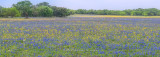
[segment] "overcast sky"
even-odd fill
[[[30,0],[34,5],[38,3],[42,2],[46,1],[44,2],[49,2],[51,6],[52,5],[58,6],[62,7],[65,7],[71,9],[102,9],[117,10],[131,9],[142,8],[156,8],[160,9],[160,0]],[[11,7],[14,2],[14,4],[17,3],[19,1],[24,1],[22,0],[0,0],[0,5],[6,7]]]

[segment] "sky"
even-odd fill
[[[117,10],[133,9],[142,8],[155,8],[160,9],[160,0],[30,0],[33,4],[34,5],[41,2],[49,2],[51,6],[52,5],[60,7],[65,7],[67,8],[76,10],[77,9],[95,9],[97,10],[102,9]],[[13,3],[14,4],[15,4],[20,1],[24,1],[22,0],[0,0],[0,5],[6,7],[11,7]]]

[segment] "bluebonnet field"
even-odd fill
[[[144,19],[132,18],[84,18],[64,18],[66,19],[61,18],[63,19],[45,20],[29,21],[22,21],[24,20],[16,21],[0,21],[0,57],[52,57],[56,56],[61,57],[65,56],[66,57],[72,57],[76,56],[77,57],[88,57],[92,56],[95,57],[124,57],[160,57],[160,19],[154,19],[148,18]]]

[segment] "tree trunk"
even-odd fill
[[[25,18],[28,19],[28,13],[26,11],[25,15]]]

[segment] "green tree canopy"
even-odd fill
[[[75,10],[69,10],[69,15],[71,15],[75,14]]]
[[[2,15],[2,8],[4,7],[0,6],[0,18]]]
[[[36,5],[39,6],[46,6],[50,7],[49,3],[47,2],[43,2]]]
[[[51,6],[53,7],[51,7],[53,11],[53,15],[59,17],[64,17],[70,15],[71,11],[69,9],[61,7]]]
[[[12,17],[17,17],[21,16],[20,12],[14,7],[13,8],[9,8],[9,9],[8,13],[9,11],[8,15]]]
[[[31,15],[30,16],[34,17],[38,17],[39,15],[38,7],[34,5],[33,5],[31,9],[30,8],[31,12]]]
[[[86,14],[87,12],[87,10],[83,9],[78,9],[76,12],[76,13],[81,14]]]
[[[14,7],[12,8],[2,8],[2,15],[0,16],[5,17],[9,17],[7,16],[15,17],[19,17],[21,15],[19,11]]]
[[[138,16],[160,16],[160,10],[159,10],[155,8],[147,8],[149,9],[137,8],[139,9],[134,9],[130,10],[132,9],[120,10],[105,10],[107,9],[101,10],[90,10],[80,9],[76,10],[76,14],[91,14],[104,15],[125,15]]]
[[[2,8],[1,10],[2,14],[1,12],[1,17],[8,17],[8,13],[9,9],[7,8]]]
[[[51,17],[53,14],[53,10],[47,6],[40,6],[39,8],[38,6],[38,11],[40,12],[38,12],[40,16],[45,17]]]
[[[26,16],[24,17],[28,18],[32,4],[30,1],[26,0],[24,1],[18,2],[17,4],[13,4],[13,7],[15,7],[21,12],[22,16]]]

